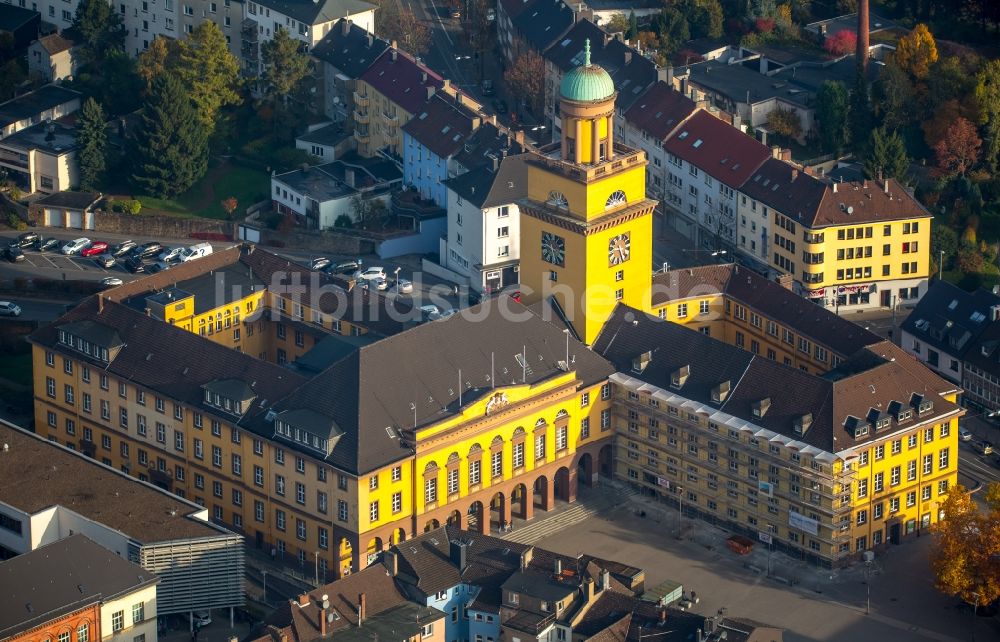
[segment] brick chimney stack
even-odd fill
[[[866,72],[868,61],[869,42],[870,38],[869,33],[869,0],[858,0],[857,50],[856,55],[862,72]]]

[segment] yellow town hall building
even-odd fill
[[[866,332],[845,332],[845,322],[816,305],[804,310],[781,297],[794,295],[772,281],[749,281],[736,269],[723,279],[716,271],[665,275],[664,292],[652,294],[652,201],[644,197],[646,154],[614,143],[614,87],[608,73],[587,61],[562,80],[563,140],[530,156],[522,224],[521,276],[528,306],[487,303],[441,321],[423,323],[409,304],[317,273],[250,245],[238,246],[96,295],[32,335],[36,432],[208,507],[213,520],[245,535],[252,546],[336,578],[364,567],[388,546],[447,522],[487,532],[576,499],[578,486],[612,474],[734,531],[771,533],[777,546],[834,567],[938,521],[937,504],[956,480],[958,392]],[[790,395],[786,382],[795,380],[812,395]],[[557,312],[551,323],[536,310]]]

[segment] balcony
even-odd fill
[[[241,24],[241,29],[242,39],[244,43],[250,42],[257,43],[259,36],[259,29],[258,24],[256,21],[249,19],[244,19]]]
[[[356,106],[360,108],[365,108],[369,106],[370,101],[368,95],[362,95],[355,91],[353,94],[353,99]]]
[[[386,113],[382,113],[382,117],[386,124],[395,126],[399,124],[399,118],[397,115],[393,115]]]
[[[361,125],[366,125],[370,123],[370,117],[368,113],[369,112],[354,110],[352,117],[355,123]]]
[[[354,133],[355,139],[360,143],[364,143],[370,140],[370,131],[366,128],[357,128]]]
[[[588,182],[600,177],[609,176],[640,163],[646,163],[645,152],[633,149],[618,143],[614,143],[615,155],[612,159],[603,161],[601,163],[580,165],[570,161],[563,161],[561,157],[561,144],[557,142],[541,148],[542,155],[532,158],[528,162],[536,163],[558,172],[575,181]]]
[[[4,149],[0,149],[0,164],[27,171],[29,168],[28,160],[24,155],[9,151]]]

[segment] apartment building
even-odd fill
[[[26,193],[51,194],[70,189],[78,184],[79,172],[76,160],[76,130],[60,123],[48,122],[30,126],[0,140],[0,166],[17,186]]]
[[[293,38],[303,42],[306,51],[310,51],[333,29],[336,22],[346,18],[365,31],[374,33],[374,14],[377,6],[360,0],[246,0],[242,17],[241,30],[242,44],[241,51],[245,73],[256,76],[262,71],[261,44],[271,39],[278,28],[282,28]]]
[[[620,306],[595,343],[595,351],[611,360],[618,372],[611,376],[615,401],[615,472],[650,494],[678,502],[679,509],[755,538],[761,533],[771,536],[776,547],[833,568],[861,558],[862,553],[921,533],[944,517],[940,505],[957,480],[957,420],[965,412],[955,404],[960,389],[930,372],[888,341],[858,351],[822,377],[760,358],[693,330]],[[670,344],[670,352],[650,348]]]
[[[770,192],[773,197],[762,203],[773,207],[771,266],[794,277],[798,291],[805,297],[829,308],[850,310],[913,305],[926,293],[930,274],[930,231],[932,215],[894,179],[824,184],[819,201],[804,202],[787,215],[793,192],[784,193],[781,184]],[[775,211],[774,205],[785,204]]]
[[[448,192],[447,210],[448,214],[447,234],[439,254],[442,265],[452,271],[467,278],[472,289],[477,292],[490,293],[519,282],[520,238],[520,211],[518,202],[527,195],[527,171],[524,155],[498,157],[494,164],[477,168],[445,181]]]
[[[157,36],[178,40],[185,38],[199,25],[207,21],[215,22],[225,37],[230,52],[239,58],[241,50],[241,24],[243,17],[243,3],[239,0],[128,0],[124,2],[111,3],[120,13],[126,33],[125,52],[132,56],[137,56],[148,47]]]
[[[0,603],[0,638],[7,642],[18,642],[39,639],[58,639],[79,642],[133,642],[137,639],[157,642],[157,576],[106,549],[81,534],[75,534],[0,563],[0,579],[3,586],[3,599]]]
[[[807,372],[821,374],[837,366],[859,350],[879,342],[881,338],[860,326],[797,295],[788,287],[789,279],[783,285],[764,277],[752,270],[733,264],[687,268],[654,275],[651,309],[659,318],[683,325],[755,355]]]
[[[78,92],[53,84],[49,84],[0,104],[0,140],[17,132],[35,125],[59,119],[80,109],[83,95]]]
[[[322,64],[324,111],[325,115],[336,122],[348,121],[356,108],[360,106],[355,99],[358,78],[391,46],[389,42],[376,36],[350,19],[345,18],[338,21],[334,26],[311,50],[312,56]]]
[[[138,462],[130,456],[137,452],[125,443],[112,444],[110,435],[102,435],[74,419],[46,414],[45,437],[4,424],[0,426],[0,440],[7,445],[0,468],[0,558],[25,555],[75,536],[86,536],[118,560],[127,560],[152,577],[160,577],[152,598],[148,602],[146,617],[132,623],[152,627],[152,631],[137,631],[155,640],[156,614],[188,613],[193,610],[241,607],[244,603],[244,537],[210,522],[207,509],[134,477]],[[120,455],[120,469],[111,468],[112,446]],[[110,623],[101,629],[106,635],[117,631]]]
[[[688,219],[679,227],[696,228],[696,242],[698,247],[707,251],[718,251],[735,246],[737,233],[737,193],[741,186],[765,160],[771,156],[771,152],[753,138],[703,110],[700,110],[682,123],[664,143],[668,162],[667,200],[673,207],[677,217]]]
[[[392,158],[401,164],[404,153],[402,127],[439,91],[445,88],[449,82],[405,52],[392,48],[376,60],[359,78],[354,99],[356,108],[352,116],[355,128],[355,137],[359,154],[369,157],[381,154]]]

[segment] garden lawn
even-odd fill
[[[270,190],[270,177],[266,172],[225,162],[209,169],[208,173],[189,190],[185,193],[173,198],[159,198],[141,194],[134,196],[143,203],[143,211],[154,211],[180,217],[203,217],[227,220],[227,215],[222,207],[221,202],[231,196],[235,197],[238,203],[236,214],[238,215],[255,202],[266,198]]]

